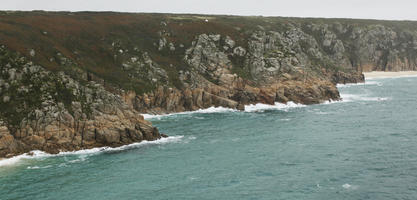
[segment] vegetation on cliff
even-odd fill
[[[227,44],[227,40],[232,40],[235,48],[240,47],[248,52],[252,48],[262,42],[267,49],[261,56],[268,67],[268,62],[276,62],[272,58],[291,58],[291,52],[295,53],[294,57],[301,63],[293,65],[308,68],[314,71],[323,67],[332,70],[392,70],[415,69],[416,33],[416,22],[336,19],[312,19],[269,17],[209,16],[197,15],[147,14],[106,13],[86,12],[77,13],[36,11],[38,12],[0,12],[0,42],[7,47],[24,55],[35,63],[53,71],[61,71],[78,76],[78,71],[81,70],[101,79],[107,87],[122,88],[126,90],[133,90],[140,94],[151,91],[161,85],[182,88],[184,83],[179,78],[178,74],[191,70],[184,59],[185,52],[200,35],[221,35],[216,45],[220,46],[220,51],[228,52],[235,49],[221,49]],[[245,55],[241,58],[228,55],[233,65],[231,71],[247,79],[256,78],[259,74],[250,67],[251,63],[245,63],[250,55]],[[217,80],[207,79],[215,84]]]
[[[0,47],[0,62],[1,66],[0,81],[0,157],[7,157],[37,149],[52,153],[102,146],[118,146],[144,140],[154,140],[160,138],[158,130],[152,127],[150,123],[143,120],[142,116],[124,103],[120,97],[107,91],[99,84],[92,81],[81,83],[75,80],[61,72],[57,73],[45,70],[43,67],[35,65],[19,54]],[[2,128],[3,124],[7,129]]]

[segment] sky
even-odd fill
[[[0,10],[35,10],[58,11],[109,11],[132,12],[181,13],[206,14],[248,15],[300,17],[352,18],[379,19],[404,20],[417,20],[417,0],[207,0],[203,1],[199,0],[0,0]]]

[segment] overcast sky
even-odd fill
[[[417,20],[417,0],[207,0],[203,1],[199,0],[0,0],[0,10],[37,10],[60,11],[110,11],[133,12],[152,12],[175,13],[221,14],[242,15],[284,16],[307,17],[324,17],[347,18],[363,18],[376,19]]]

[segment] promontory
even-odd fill
[[[40,150],[53,153],[105,146],[118,146],[148,140],[158,140],[162,134],[141,116],[145,113],[156,114],[189,111],[218,106],[242,110],[245,105],[259,103],[269,104],[293,102],[303,104],[313,104],[341,100],[336,84],[364,82],[363,71],[404,71],[417,70],[417,22],[340,19],[328,19],[240,16],[126,13],[104,12],[20,12],[2,11],[0,15],[0,158],[9,157],[35,150]]]

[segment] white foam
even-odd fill
[[[264,104],[260,103],[256,104],[245,105],[244,113],[245,112],[252,112],[268,110],[287,110],[291,108],[305,107],[306,105],[301,104],[297,104],[293,102],[289,102],[286,104],[276,102],[274,105]],[[141,114],[143,115],[145,119],[160,119],[163,117],[179,115],[193,114],[196,113],[216,113],[235,112],[239,112],[239,110],[235,109],[228,108],[222,107],[212,107],[205,109],[201,109],[194,111],[182,112],[166,114],[159,115],[145,114]]]
[[[181,115],[197,113],[213,113],[232,112],[236,112],[239,110],[229,108],[219,107],[215,107],[213,106],[206,109],[201,109],[194,111],[181,112],[168,114],[155,115],[149,114],[141,114],[143,115],[145,119],[159,119],[162,117],[164,117],[176,115]]]
[[[382,86],[382,83],[375,81],[366,81],[363,83],[355,83],[341,84],[337,84],[337,87],[340,88],[347,88],[353,86],[360,86],[373,85]]]
[[[0,160],[0,167],[4,166],[8,166],[16,164],[16,163],[25,158],[29,158],[30,157],[25,154],[17,156],[11,158],[5,159]]]
[[[86,155],[82,155],[77,159],[76,159],[68,161],[70,163],[77,163],[86,161],[88,156]]]
[[[171,136],[166,138],[162,138],[158,140],[152,141],[144,141],[140,142],[113,148],[114,147],[102,147],[82,150],[76,151],[65,152],[61,152],[57,154],[49,154],[42,151],[36,150],[21,155],[6,159],[0,160],[0,167],[6,166],[17,165],[20,161],[25,160],[32,159],[36,159],[48,157],[52,157],[70,155],[96,154],[104,152],[120,151],[135,148],[146,145],[153,144],[158,144],[173,143],[178,142],[185,136]],[[79,162],[86,159],[82,157],[76,160],[73,160],[73,162]]]
[[[28,166],[27,169],[44,169],[52,167],[52,165],[48,165],[44,166]]]
[[[5,159],[0,160],[0,167],[5,166],[9,166],[14,165],[23,159],[29,159],[37,157],[38,158],[46,157],[50,155],[52,155],[41,151],[35,150],[28,153],[27,153],[20,155]]]
[[[230,112],[235,112],[239,110],[229,108],[219,107],[211,107],[206,109],[201,109],[194,112],[199,113],[213,113]]]
[[[144,141],[121,146],[119,147],[101,147],[76,151],[68,152],[60,152],[59,154],[53,155],[51,156],[68,155],[72,155],[91,154],[95,154],[105,152],[120,151],[135,148],[146,145],[151,144],[157,144],[174,143],[179,141],[185,136],[171,136],[166,138],[162,138],[158,140],[152,141]]]
[[[197,138],[194,136],[190,136],[189,139],[191,140],[195,140]]]
[[[326,115],[330,113],[328,112],[319,111],[317,112],[316,113],[316,114],[321,115]]]
[[[307,107],[303,104],[298,104],[293,102],[289,102],[286,104],[275,102],[275,105],[264,104],[260,103],[256,104],[245,105],[244,112],[256,112],[268,110],[282,110],[286,111],[292,108]],[[170,116],[191,114],[196,113],[214,113],[235,112],[239,112],[239,110],[229,108],[219,107],[212,107],[205,109],[201,109],[194,111],[182,112],[166,114],[157,115],[147,114],[142,114],[145,119],[160,119],[164,117]],[[369,97],[351,94],[339,93],[342,99],[337,101],[333,101],[329,100],[321,104],[329,104],[346,102],[357,101],[384,101],[389,100],[389,98],[383,97]],[[344,88],[354,86],[375,85],[382,86],[382,83],[375,81],[368,81],[364,83],[339,84],[336,86],[339,88]]]
[[[348,184],[347,182],[346,184],[342,185],[343,188],[348,189],[353,189],[354,190],[358,188],[358,186]]]
[[[331,101],[331,100],[323,102],[322,104],[326,105],[329,104],[338,103],[342,103],[343,102],[343,98],[342,100]]]
[[[386,97],[371,97],[359,95],[353,94],[349,94],[341,93],[342,102],[362,101],[386,101],[390,99]]]
[[[305,107],[308,105],[293,103],[295,102],[289,102],[286,104],[276,102],[274,105],[264,104],[260,103],[256,104],[245,105],[244,112],[261,112],[267,110],[281,110],[288,111],[289,109],[296,108]],[[241,112],[238,110],[229,108],[219,107],[212,107],[205,109],[200,109],[195,111],[172,113],[168,114],[156,115],[146,114],[142,114],[145,119],[160,119],[164,117],[170,116],[191,114],[196,113],[213,113],[236,112]],[[386,97],[371,97],[360,95],[350,94],[344,93],[340,93],[341,100],[333,101],[331,100],[323,102],[322,104],[328,104],[349,102],[356,101],[386,101],[390,99]],[[374,81],[370,81],[365,83],[338,85],[338,87],[346,87],[362,85],[377,85],[381,87],[382,83]],[[320,114],[328,114],[326,113],[317,113]]]
[[[246,105],[245,106],[245,112],[254,112],[266,110],[287,110],[293,108],[305,107],[306,105],[301,104],[297,104],[293,102],[289,102],[286,104],[276,102],[274,105],[262,104],[261,103],[253,105],[254,104]]]

